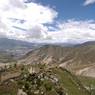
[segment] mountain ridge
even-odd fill
[[[88,71],[89,68],[93,69],[93,73],[94,72],[95,62],[95,57],[94,59],[95,53],[95,44],[91,44],[93,43],[86,45],[85,46],[85,42],[84,44],[77,46],[69,47],[65,47],[57,45],[45,45],[32,51],[31,51],[24,56],[19,62],[27,64],[37,64],[41,63],[48,64],[58,64],[58,66],[60,66],[69,70],[77,74],[81,74],[84,75],[85,73],[85,76],[87,71],[88,73]],[[94,76],[95,78],[95,75],[92,75],[92,77]],[[89,72],[89,75],[87,74],[88,77],[90,74]],[[78,72],[83,71],[80,73]],[[88,68],[87,70],[86,68],[87,68]]]

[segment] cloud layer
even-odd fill
[[[87,20],[83,21],[73,20],[71,19],[64,22],[64,21],[60,23],[59,21],[55,21],[58,23],[54,24],[55,20],[56,17],[57,19],[58,13],[54,9],[47,6],[44,6],[40,4],[32,2],[30,3],[25,3],[26,0],[0,0],[0,37],[5,37],[9,38],[22,40],[26,41],[30,41],[30,42],[34,41],[41,42],[39,41],[48,42],[82,42],[91,40],[95,40],[95,21],[91,20]],[[95,2],[95,0],[86,0],[85,5],[87,5]],[[53,24],[53,26],[47,26],[47,24]]]
[[[50,32],[50,33],[53,37],[56,42],[59,42],[57,41],[62,42],[69,42],[73,43],[76,42],[74,43],[78,42],[78,43],[82,42],[95,40],[95,22],[93,20],[83,21],[72,20],[68,20],[68,21],[60,23],[57,25],[58,27],[56,31],[54,32]]]
[[[48,33],[46,33],[48,28],[43,25],[45,24],[53,23],[55,17],[56,19],[57,15],[57,12],[51,8],[47,6],[43,6],[43,5],[31,2],[32,3],[24,3],[24,1],[22,0],[0,0],[0,35],[4,35],[3,34],[8,37],[11,38],[19,39],[23,39],[27,40],[28,39],[32,40],[37,39],[47,39],[48,37]],[[27,31],[22,31],[20,28],[24,29]],[[20,27],[19,29],[16,29],[16,27]]]
[[[85,0],[84,6],[85,4],[85,6],[91,4],[95,3],[95,0]]]

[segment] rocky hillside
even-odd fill
[[[95,62],[94,56],[95,54],[95,44],[93,43],[85,43],[83,44],[70,47],[65,47],[58,45],[45,45],[36,49],[31,51],[21,58],[20,60],[16,61],[16,62],[20,64],[13,63],[15,64],[11,64],[4,66],[5,67],[0,70],[0,95],[24,95],[26,94],[22,94],[22,92],[27,93],[26,95],[32,95],[31,93],[35,93],[33,95],[40,95],[39,93],[41,92],[46,93],[46,95],[95,95]],[[77,75],[82,75],[80,76],[75,76]],[[45,95],[45,94],[41,94],[41,95]],[[85,77],[88,76],[90,77]]]
[[[65,69],[62,69],[64,68],[53,66],[55,67],[50,67],[49,65],[35,64],[32,65],[22,66],[18,67],[20,66],[11,67],[11,69],[7,69],[7,70],[2,72],[1,75],[2,75],[1,79],[3,79],[0,84],[0,95],[95,95],[95,94],[90,94],[93,92],[89,89],[92,87],[87,86],[81,82],[77,77]],[[9,79],[5,80],[6,76]],[[17,73],[19,73],[21,74],[17,76]],[[86,86],[87,87],[89,88],[87,90]],[[94,87],[94,84],[93,85]],[[95,89],[94,90],[95,92]]]
[[[84,75],[88,76],[95,77],[95,73],[94,75],[95,69],[94,70],[95,66],[95,45],[94,41],[93,43],[87,42],[89,43],[85,43],[83,44],[70,47],[64,47],[56,45],[46,45],[30,52],[25,55],[19,62],[21,63],[30,64],[36,64],[40,63],[51,64],[57,64],[59,66],[64,67],[70,71],[74,72],[79,75]]]

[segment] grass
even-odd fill
[[[68,93],[68,95],[90,95],[90,94],[83,86],[78,79],[69,72],[68,71],[64,69],[60,69],[56,68],[55,70],[54,68],[54,73],[56,73],[56,74],[59,78],[63,86],[66,90]]]
[[[88,88],[91,93],[91,95],[95,95],[95,78],[88,77],[78,76],[78,78],[85,87]]]

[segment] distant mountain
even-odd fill
[[[16,58],[16,59],[23,56],[25,54],[31,50],[36,49],[34,48],[41,46],[39,44],[26,42],[24,41],[17,40],[5,38],[0,38],[0,60],[4,60],[8,58],[9,59],[8,55],[9,57],[10,55],[10,59],[12,59],[12,57]]]
[[[79,75],[81,74],[83,75],[95,77],[95,72],[94,74],[95,70],[95,46],[94,42],[92,43],[93,42],[89,43],[91,42],[86,42],[86,43],[79,45],[71,47],[65,47],[57,45],[45,45],[28,53],[19,61],[26,64],[36,63],[36,64],[40,63],[51,64],[58,64],[58,65],[67,69],[70,71],[71,71]]]
[[[34,49],[41,47],[45,45],[48,45],[48,43],[43,43],[39,42],[38,43],[36,42],[37,43],[33,42],[29,42],[18,40],[11,39],[5,38],[0,38],[0,52],[9,53],[7,54],[11,53],[11,55],[13,55],[15,57],[21,57],[28,52],[32,50],[36,50]],[[65,47],[70,47],[74,46],[74,44],[66,43],[49,43],[51,45],[57,45]]]
[[[18,47],[16,48],[24,47],[22,48],[26,47],[31,48],[34,46],[34,43],[31,43],[18,40],[11,39],[5,38],[0,38],[0,48],[1,50],[8,49],[12,49]]]

